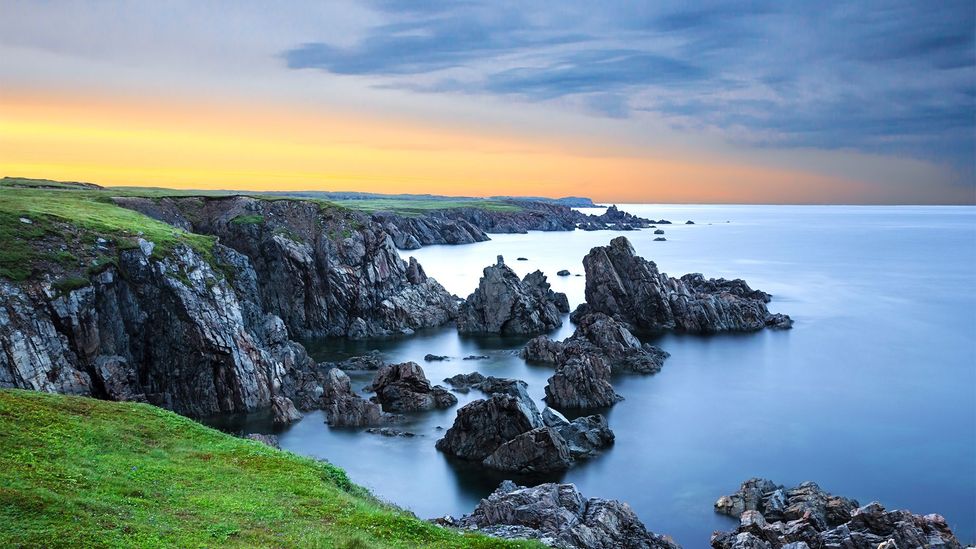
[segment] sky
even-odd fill
[[[251,190],[317,190],[490,195],[587,196],[607,202],[976,204],[976,4],[972,0],[820,2],[781,1],[539,2],[498,0],[219,2],[215,1],[97,2],[0,0],[0,175],[89,181],[103,184]]]

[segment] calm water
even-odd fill
[[[707,276],[740,277],[775,296],[770,309],[790,314],[797,322],[793,331],[705,337],[670,335],[654,341],[672,354],[660,375],[616,378],[615,389],[627,399],[607,413],[618,440],[611,451],[560,476],[562,481],[576,483],[585,494],[630,502],[651,530],[672,535],[686,547],[705,547],[712,530],[732,528],[733,522],[712,512],[712,502],[750,476],[764,476],[789,485],[812,479],[829,491],[920,513],[942,512],[964,542],[976,539],[976,209],[945,207],[642,206],[624,208],[640,215],[698,224],[665,226],[668,242],[653,242],[651,231],[628,233],[637,251],[673,275],[702,271]],[[426,517],[469,512],[501,478],[449,462],[433,445],[455,417],[456,409],[414,415],[405,428],[422,435],[413,439],[396,439],[328,428],[321,413],[313,413],[280,435],[283,448],[330,460],[381,497]],[[575,307],[583,298],[583,277],[555,277],[560,268],[582,273],[581,259],[592,246],[605,245],[617,232],[493,235],[490,242],[455,247],[434,246],[412,252],[430,274],[456,295],[467,296],[476,286],[482,269],[501,253],[520,275],[540,268]],[[431,380],[469,371],[524,379],[540,405],[549,368],[527,365],[514,355],[522,340],[462,338],[452,329],[440,329],[403,339],[354,343],[318,342],[308,347],[319,361],[379,348],[390,362],[413,360],[422,364]],[[426,352],[456,357],[448,363],[423,363]],[[490,360],[462,361],[469,354],[488,354]],[[554,336],[564,337],[573,331],[568,321]],[[459,406],[482,395],[459,395]],[[369,375],[353,378],[362,387]]]

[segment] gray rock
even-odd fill
[[[272,398],[272,414],[273,422],[277,425],[286,425],[299,420],[304,416],[297,409],[291,399],[283,396],[276,396]]]
[[[485,400],[476,400],[459,409],[453,426],[446,431],[445,436],[436,442],[436,449],[461,459],[480,462],[484,460],[502,445],[522,434],[542,426],[541,418],[535,415],[519,398],[501,394],[496,394]]]
[[[856,501],[824,492],[815,483],[806,482],[792,489],[786,489],[767,480],[754,478],[743,483],[737,493],[720,498],[715,505],[716,511],[740,517],[740,526],[733,532],[714,533],[710,545],[716,549],[731,549],[739,547],[761,547],[773,549],[832,548],[855,549],[875,549],[879,547],[925,547],[955,549],[962,548],[942,516],[938,515],[914,515],[907,511],[887,511],[877,502],[860,508]]]
[[[570,276],[570,271],[564,269],[562,270],[557,271],[557,276]]]
[[[555,430],[564,440],[573,459],[584,459],[593,457],[612,445],[615,439],[615,435],[609,427],[606,418],[601,415],[594,415],[577,418],[571,422],[557,411],[551,408],[546,408],[542,413],[543,422],[547,426]]]
[[[521,434],[502,444],[483,460],[483,465],[489,468],[497,470],[524,474],[553,472],[568,469],[572,463],[569,449],[560,435],[548,427],[539,427]]]
[[[366,432],[372,434],[376,434],[387,437],[412,438],[417,436],[415,433],[388,427],[377,427],[366,429]]]
[[[577,357],[573,357],[560,364],[555,374],[549,378],[545,390],[547,404],[552,407],[566,409],[582,409],[608,407],[623,399],[615,393],[610,381],[611,369],[605,360],[596,355],[584,355]]]
[[[617,501],[584,497],[574,485],[549,483],[529,488],[518,486],[506,480],[487,498],[481,501],[472,513],[450,524],[455,527],[477,530],[485,534],[513,539],[537,539],[550,546],[573,549],[679,549],[678,545],[668,538],[649,532],[628,504]]]
[[[445,355],[436,355],[428,353],[424,356],[424,360],[429,362],[432,361],[445,361],[449,359],[449,357]]]
[[[356,427],[377,426],[391,423],[397,420],[396,416],[384,412],[379,404],[364,399],[352,391],[350,378],[338,368],[333,368],[328,372],[322,397],[322,407],[326,414],[326,422],[333,427]]]
[[[573,315],[574,320],[588,313],[601,312],[629,325],[648,330],[673,330],[697,333],[727,331],[753,331],[768,327],[787,328],[793,323],[787,316],[770,314],[766,306],[770,299],[768,294],[750,289],[744,281],[718,279],[707,280],[699,274],[687,275],[678,280],[659,272],[655,264],[636,255],[633,248],[624,236],[612,240],[609,246],[593,248],[583,260],[586,276],[585,296],[587,301]]]
[[[564,306],[568,311],[568,302],[563,294],[552,292],[545,276],[539,271],[526,275],[521,281],[513,270],[504,264],[500,255],[496,264],[485,268],[478,287],[459,308],[457,324],[460,333],[536,334],[550,330],[562,325],[560,311]]]
[[[376,397],[384,411],[394,412],[419,411],[450,407],[457,403],[457,398],[441,386],[431,386],[422,369],[419,365],[413,362],[385,366],[378,371],[371,385],[372,390],[376,392]]]

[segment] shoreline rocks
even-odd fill
[[[494,333],[506,335],[537,334],[551,330],[562,325],[561,313],[570,310],[565,294],[553,292],[541,270],[530,273],[520,280],[513,270],[506,265],[502,256],[498,256],[496,264],[485,268],[478,287],[458,309],[457,322],[458,331],[463,334],[473,334]]]
[[[586,303],[577,308],[573,315],[574,320],[593,312],[602,312],[616,320],[641,329],[652,330],[672,330],[696,333],[705,333],[725,331],[755,331],[766,327],[784,329],[792,327],[792,321],[787,315],[770,313],[765,305],[771,300],[769,295],[757,290],[752,290],[743,280],[705,279],[701,274],[690,274],[677,279],[659,272],[654,262],[638,257],[626,237],[617,237],[607,246],[593,248],[583,259],[586,274],[585,293]]]
[[[628,504],[617,501],[584,497],[573,484],[546,483],[533,487],[519,486],[510,481],[505,481],[490,495],[481,501],[471,514],[456,520],[450,517],[434,521],[440,525],[469,530],[475,530],[487,535],[508,539],[536,539],[547,545],[567,549],[681,549],[669,538],[649,532]]]
[[[326,375],[326,381],[323,387],[322,402],[322,407],[326,415],[326,422],[332,427],[369,427],[385,425],[396,422],[399,418],[395,415],[384,412],[379,404],[362,398],[352,391],[350,378],[343,371],[337,368],[332,368]]]
[[[719,498],[715,504],[716,512],[740,518],[740,525],[733,532],[714,532],[710,542],[713,549],[810,549],[829,548],[862,549],[922,547],[960,549],[961,545],[942,516],[933,514],[922,516],[905,511],[888,511],[876,501],[862,507],[855,500],[826,493],[814,482],[805,482],[789,490],[766,479],[755,478],[744,481],[736,493]]]
[[[440,385],[432,386],[419,365],[413,362],[386,365],[378,371],[370,387],[376,394],[375,398],[385,412],[393,412],[424,411],[428,410],[446,408],[457,404],[457,398]]]

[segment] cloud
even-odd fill
[[[389,22],[374,27],[352,47],[338,47],[325,41],[303,44],[282,53],[289,67],[374,78],[377,86],[430,93],[477,94],[512,97],[529,102],[560,101],[586,112],[617,118],[653,113],[681,128],[706,128],[725,133],[731,140],[760,146],[837,148],[910,155],[954,164],[971,180],[973,176],[976,97],[976,8],[970,0],[943,2],[937,10],[924,3],[895,1],[846,3],[710,2],[690,8],[684,2],[637,6],[614,2],[597,12],[587,3],[560,2],[547,6],[490,2],[379,2],[374,6]]]

